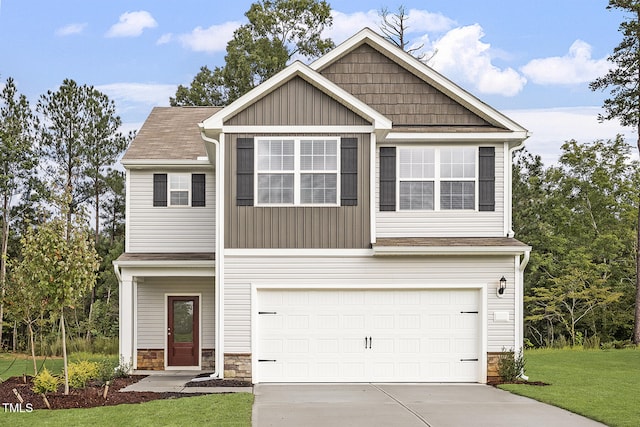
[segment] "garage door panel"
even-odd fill
[[[478,381],[479,362],[460,362],[479,358],[479,338],[478,314],[461,314],[461,311],[477,312],[480,299],[476,290],[259,290],[258,298],[258,314],[256,358],[270,362],[259,362],[256,378],[261,382],[306,382],[433,381]],[[464,307],[456,306],[457,302],[464,303]]]

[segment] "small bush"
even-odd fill
[[[586,349],[599,349],[600,347],[600,340],[599,336],[595,335],[594,335],[584,339],[583,343],[583,347]]]
[[[85,361],[81,361],[76,363],[71,363],[68,365],[69,387],[76,389],[84,388],[90,380],[97,379],[99,374],[99,364],[95,362]]]
[[[32,390],[36,393],[40,394],[48,392],[55,393],[57,389],[60,382],[60,379],[54,376],[45,368],[44,368],[34,377]]]
[[[498,360],[498,373],[502,381],[507,382],[514,382],[523,374],[525,365],[524,354],[522,350],[516,355],[512,349],[508,351],[504,348],[503,348]]]

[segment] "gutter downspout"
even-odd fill
[[[223,371],[218,368],[224,365],[224,352],[222,344],[222,306],[221,302],[222,298],[222,288],[221,283],[223,276],[223,233],[219,231],[224,227],[223,223],[224,219],[223,214],[224,206],[220,206],[223,199],[222,188],[223,190],[223,172],[220,167],[222,163],[220,157],[221,150],[219,141],[206,136],[202,124],[199,124],[201,138],[206,142],[214,145],[215,153],[216,200],[216,243],[215,266],[215,282],[214,286],[215,300],[215,368],[214,372],[206,376],[193,378],[189,382],[200,382],[220,378]]]
[[[523,294],[524,292],[524,271],[530,259],[530,254],[531,250],[526,250],[522,259],[519,266],[519,270],[520,280],[523,285]],[[520,331],[522,338],[521,342],[523,341],[524,331],[524,323],[523,316],[520,316],[519,323],[520,321]],[[528,381],[529,377],[524,374],[524,368],[518,377],[525,381]],[[521,313],[523,313],[524,307],[521,307]],[[522,348],[521,351],[525,351]]]

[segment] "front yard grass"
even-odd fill
[[[93,427],[108,426],[148,426],[152,427],[165,426],[204,425],[227,426],[251,426],[251,411],[253,400],[253,395],[249,393],[233,393],[231,394],[215,394],[203,396],[160,400],[134,405],[123,405],[85,409],[53,410],[36,410],[30,413],[6,412],[0,406],[0,425],[9,425],[13,427],[52,426],[66,427],[70,426],[89,425]]]
[[[551,385],[545,386],[537,386],[521,384],[507,384],[498,386],[502,389],[560,407],[612,426],[637,426],[640,419],[640,406],[637,399],[640,394],[640,349],[631,348],[622,350],[542,349],[525,351],[526,366],[525,371],[531,381],[541,381]]]

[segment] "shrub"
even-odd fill
[[[69,387],[76,389],[84,388],[90,380],[98,378],[99,372],[99,364],[95,362],[85,361],[81,361],[76,363],[71,363],[68,365]]]
[[[507,382],[514,382],[523,374],[525,365],[524,354],[522,350],[516,355],[512,349],[508,351],[504,348],[503,348],[498,360],[498,373],[502,381]]]
[[[600,347],[600,337],[596,335],[594,335],[584,339],[583,343],[583,347],[586,349],[599,349]]]
[[[41,394],[48,392],[53,393],[57,391],[58,386],[60,383],[60,379],[54,376],[45,368],[44,368],[34,377],[32,390],[36,393]]]

